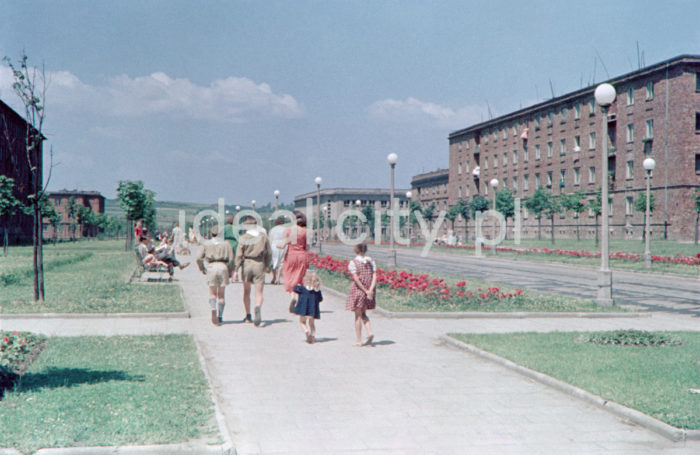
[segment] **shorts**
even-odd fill
[[[242,281],[255,284],[263,284],[265,280],[265,268],[263,262],[249,259],[245,259],[242,265]]]
[[[225,286],[229,284],[229,273],[228,268],[225,263],[221,262],[212,262],[207,264],[207,270],[206,277],[207,285],[211,287],[215,286],[220,287]]]

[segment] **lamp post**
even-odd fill
[[[252,200],[251,203],[253,212],[255,209],[256,200]]]
[[[319,249],[319,256],[322,252],[321,237],[321,217],[320,194],[320,187],[323,179],[319,176],[315,178],[315,182],[317,187],[317,197],[318,215],[318,219],[317,228],[318,226],[317,235],[317,241]]]
[[[361,231],[361,228],[360,219],[358,216],[356,228],[357,229],[357,233],[358,235]],[[355,202],[355,204],[357,208],[357,210],[360,210],[361,208],[362,201],[359,199],[358,198]]]
[[[279,200],[280,192],[279,190],[275,190],[273,194],[274,194],[275,198],[275,209],[276,211],[279,210]]]
[[[387,160],[390,166],[390,172],[391,176],[390,185],[390,218],[389,216],[390,224],[389,228],[390,236],[389,263],[390,267],[396,267],[396,251],[394,247],[394,180],[395,166],[399,156],[395,153],[391,153],[387,156]]]
[[[410,248],[411,244],[411,216],[410,211],[412,196],[412,192],[407,190],[406,195],[407,201],[409,214],[407,222],[408,228],[408,233],[409,243],[408,245]]]
[[[643,161],[643,166],[646,172],[646,194],[645,229],[645,241],[644,260],[645,268],[651,268],[650,236],[650,182],[651,174],[656,164],[655,160],[650,157]]]
[[[493,190],[493,211],[496,212],[496,189],[499,183],[498,179],[494,178],[489,183]],[[495,241],[496,235],[496,221],[494,217],[493,232],[493,239],[492,237],[493,244],[491,248],[492,250],[492,254],[496,254],[497,250],[496,249],[496,245]]]
[[[601,171],[602,175],[601,182],[601,211],[602,221],[601,228],[602,232],[601,243],[601,267],[598,273],[597,303],[602,306],[611,306],[615,303],[612,298],[612,273],[609,267],[609,251],[608,247],[609,231],[608,208],[609,210],[608,193],[608,118],[607,114],[609,106],[613,103],[616,97],[616,93],[615,89],[611,84],[603,83],[598,86],[595,90],[594,95],[596,103],[601,106],[602,128],[602,138],[601,142],[602,148],[601,158],[602,160]]]

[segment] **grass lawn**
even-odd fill
[[[24,374],[17,386],[0,401],[0,447],[15,448],[26,453],[45,447],[164,444],[204,438],[211,442],[220,443],[206,380],[201,369],[192,337],[183,335],[160,336],[49,338],[46,348]]]
[[[45,313],[144,312],[179,312],[185,309],[177,284],[147,285],[126,282],[135,267],[134,253],[123,251],[123,241],[83,241],[44,246],[46,302],[34,304],[31,265],[31,247],[14,247],[0,268],[0,303],[3,313]]]
[[[700,394],[692,394],[689,389],[700,389],[700,332],[659,332],[678,337],[685,343],[681,346],[645,347],[599,345],[577,341],[585,332],[554,332],[550,333],[471,334],[450,334],[450,336],[513,361],[519,364],[562,380],[604,398],[638,410],[676,427],[688,429],[700,429]]]
[[[513,300],[505,299],[492,301],[487,304],[481,304],[471,303],[457,299],[448,304],[438,300],[428,298],[419,292],[406,297],[400,290],[393,292],[389,289],[378,287],[376,293],[377,305],[386,310],[396,312],[446,312],[467,311],[492,312],[618,312],[627,310],[617,307],[598,307],[594,301],[579,299],[572,297],[533,291],[524,291],[521,298]],[[324,286],[328,287],[347,294],[351,283],[349,279],[339,274],[324,270],[320,270],[319,275]],[[470,279],[464,289],[479,293],[491,287],[496,286],[503,292],[512,292],[517,288],[508,286]],[[448,285],[453,286],[461,279],[454,277],[442,277]],[[419,271],[407,270],[416,274],[425,273]]]

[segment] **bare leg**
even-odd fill
[[[260,283],[258,284],[254,284],[255,290],[255,303],[257,307],[261,307],[263,303],[263,291],[264,283]]]
[[[299,318],[299,322],[301,327],[305,334],[308,333],[308,329],[306,323],[306,316],[300,316]]]
[[[366,332],[368,336],[372,336],[373,335],[372,331],[369,317],[367,315],[366,311],[362,311],[362,320],[364,324]]]
[[[310,329],[310,332],[312,336],[312,340],[315,341],[315,333],[316,335],[315,322],[313,316],[309,316],[308,320],[308,324]]]
[[[362,318],[363,310],[356,310],[354,311],[355,317],[355,326],[356,338],[357,344],[361,344],[362,340],[361,336],[362,334],[362,322],[363,322]]]

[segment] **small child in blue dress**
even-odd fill
[[[315,342],[315,319],[320,319],[320,303],[323,299],[322,294],[320,289],[321,283],[319,275],[315,272],[308,271],[303,280],[303,285],[298,285],[294,286],[294,292],[298,294],[297,302],[294,308],[294,313],[300,316],[299,322],[305,334],[305,338],[307,343],[311,344]]]

